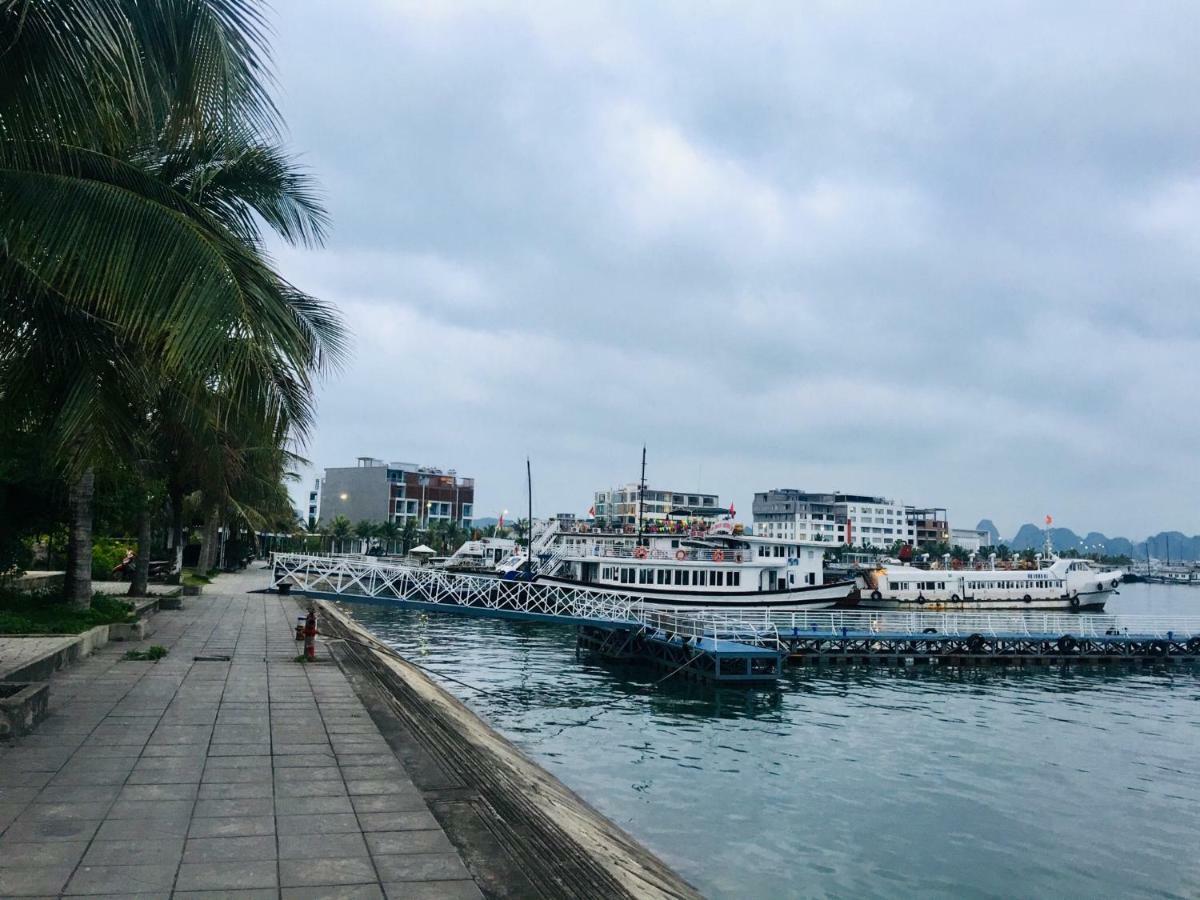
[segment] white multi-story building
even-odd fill
[[[898,541],[915,544],[948,539],[945,510],[914,508],[893,500],[876,496],[835,493],[811,493],[793,489],[778,489],[755,494],[753,505],[754,533],[773,537],[800,540],[817,540],[854,545],[887,547]]]
[[[310,529],[315,528],[320,519],[320,499],[321,489],[323,478],[317,477],[314,481],[313,489],[309,492],[307,514],[307,522]]]
[[[690,492],[667,491],[647,488],[642,497],[642,516],[644,522],[664,520],[671,511],[678,513],[688,509],[710,510],[717,511],[720,507],[718,495]],[[622,487],[595,492],[593,511],[595,517],[616,524],[637,524],[639,500],[639,486],[635,482]]]
[[[977,552],[990,544],[990,536],[988,532],[971,529],[962,529],[956,528],[951,530],[951,545],[962,549],[968,552]]]

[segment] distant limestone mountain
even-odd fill
[[[1000,538],[998,530],[994,524],[990,519],[982,519],[977,525],[976,530],[987,533],[989,537],[988,544],[995,546],[1000,543]]]
[[[1200,560],[1200,535],[1189,537],[1178,531],[1162,532],[1136,543],[1125,537],[1110,537],[1094,531],[1082,536],[1067,528],[1050,528],[1051,547],[1058,553],[1076,552],[1095,553],[1112,556],[1123,555],[1142,560],[1148,555],[1155,558],[1188,561]],[[993,534],[993,544],[1005,543],[1014,551],[1034,550],[1041,551],[1045,543],[1045,529],[1031,523],[1023,524],[1011,540],[1001,540],[991,520],[983,519],[977,529]]]

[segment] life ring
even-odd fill
[[[951,602],[960,602],[961,598],[958,594],[952,594],[950,598]]]
[[[1078,610],[1080,606],[1080,602],[1079,597],[1076,595],[1070,598],[1070,608],[1073,610]]]
[[[1119,583],[1119,579],[1113,579],[1111,582],[1111,588],[1115,591],[1118,587]]]
[[[882,595],[880,591],[876,590],[870,594],[872,600],[878,600],[882,599]]]
[[[724,561],[725,555],[723,551],[718,549],[712,552],[712,560],[715,562],[720,562]]]
[[[919,593],[917,598],[915,599],[919,603],[925,603],[926,601],[922,593]]]
[[[1078,646],[1078,642],[1072,635],[1064,635],[1057,640],[1057,647],[1060,652],[1069,653],[1075,650]]]
[[[1030,594],[1026,594],[1022,597],[1023,601],[1027,603],[1031,602],[1032,598]]]
[[[647,551],[645,547],[640,546],[634,549],[634,556],[639,559],[645,559],[648,555]]]
[[[686,559],[687,555],[685,551],[681,549],[676,551],[675,557],[677,561],[682,561]]]
[[[983,649],[985,641],[982,635],[976,633],[969,636],[966,641],[967,648],[970,652],[977,653]]]
[[[739,552],[735,554],[735,562],[739,563],[743,562],[743,553]]]
[[[922,634],[937,634],[938,630],[932,627],[928,627],[922,630]]]

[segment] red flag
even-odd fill
[[[1048,526],[1052,525],[1053,519],[1051,515],[1047,514],[1045,517],[1045,524]]]
[[[499,517],[497,528],[503,527],[504,521],[504,514],[502,513]]]
[[[735,508],[733,503],[731,501],[731,504],[729,508],[729,513],[730,517],[734,517],[735,515]]]
[[[589,508],[588,515],[590,517],[594,517],[595,513],[595,509],[594,505]]]

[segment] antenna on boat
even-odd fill
[[[531,467],[530,459],[527,455],[527,480],[528,502],[527,565],[527,578],[531,580],[533,576],[532,555],[533,531],[532,496]]]
[[[642,500],[646,495],[646,444],[642,444],[642,480],[637,482],[637,545],[642,546]]]

